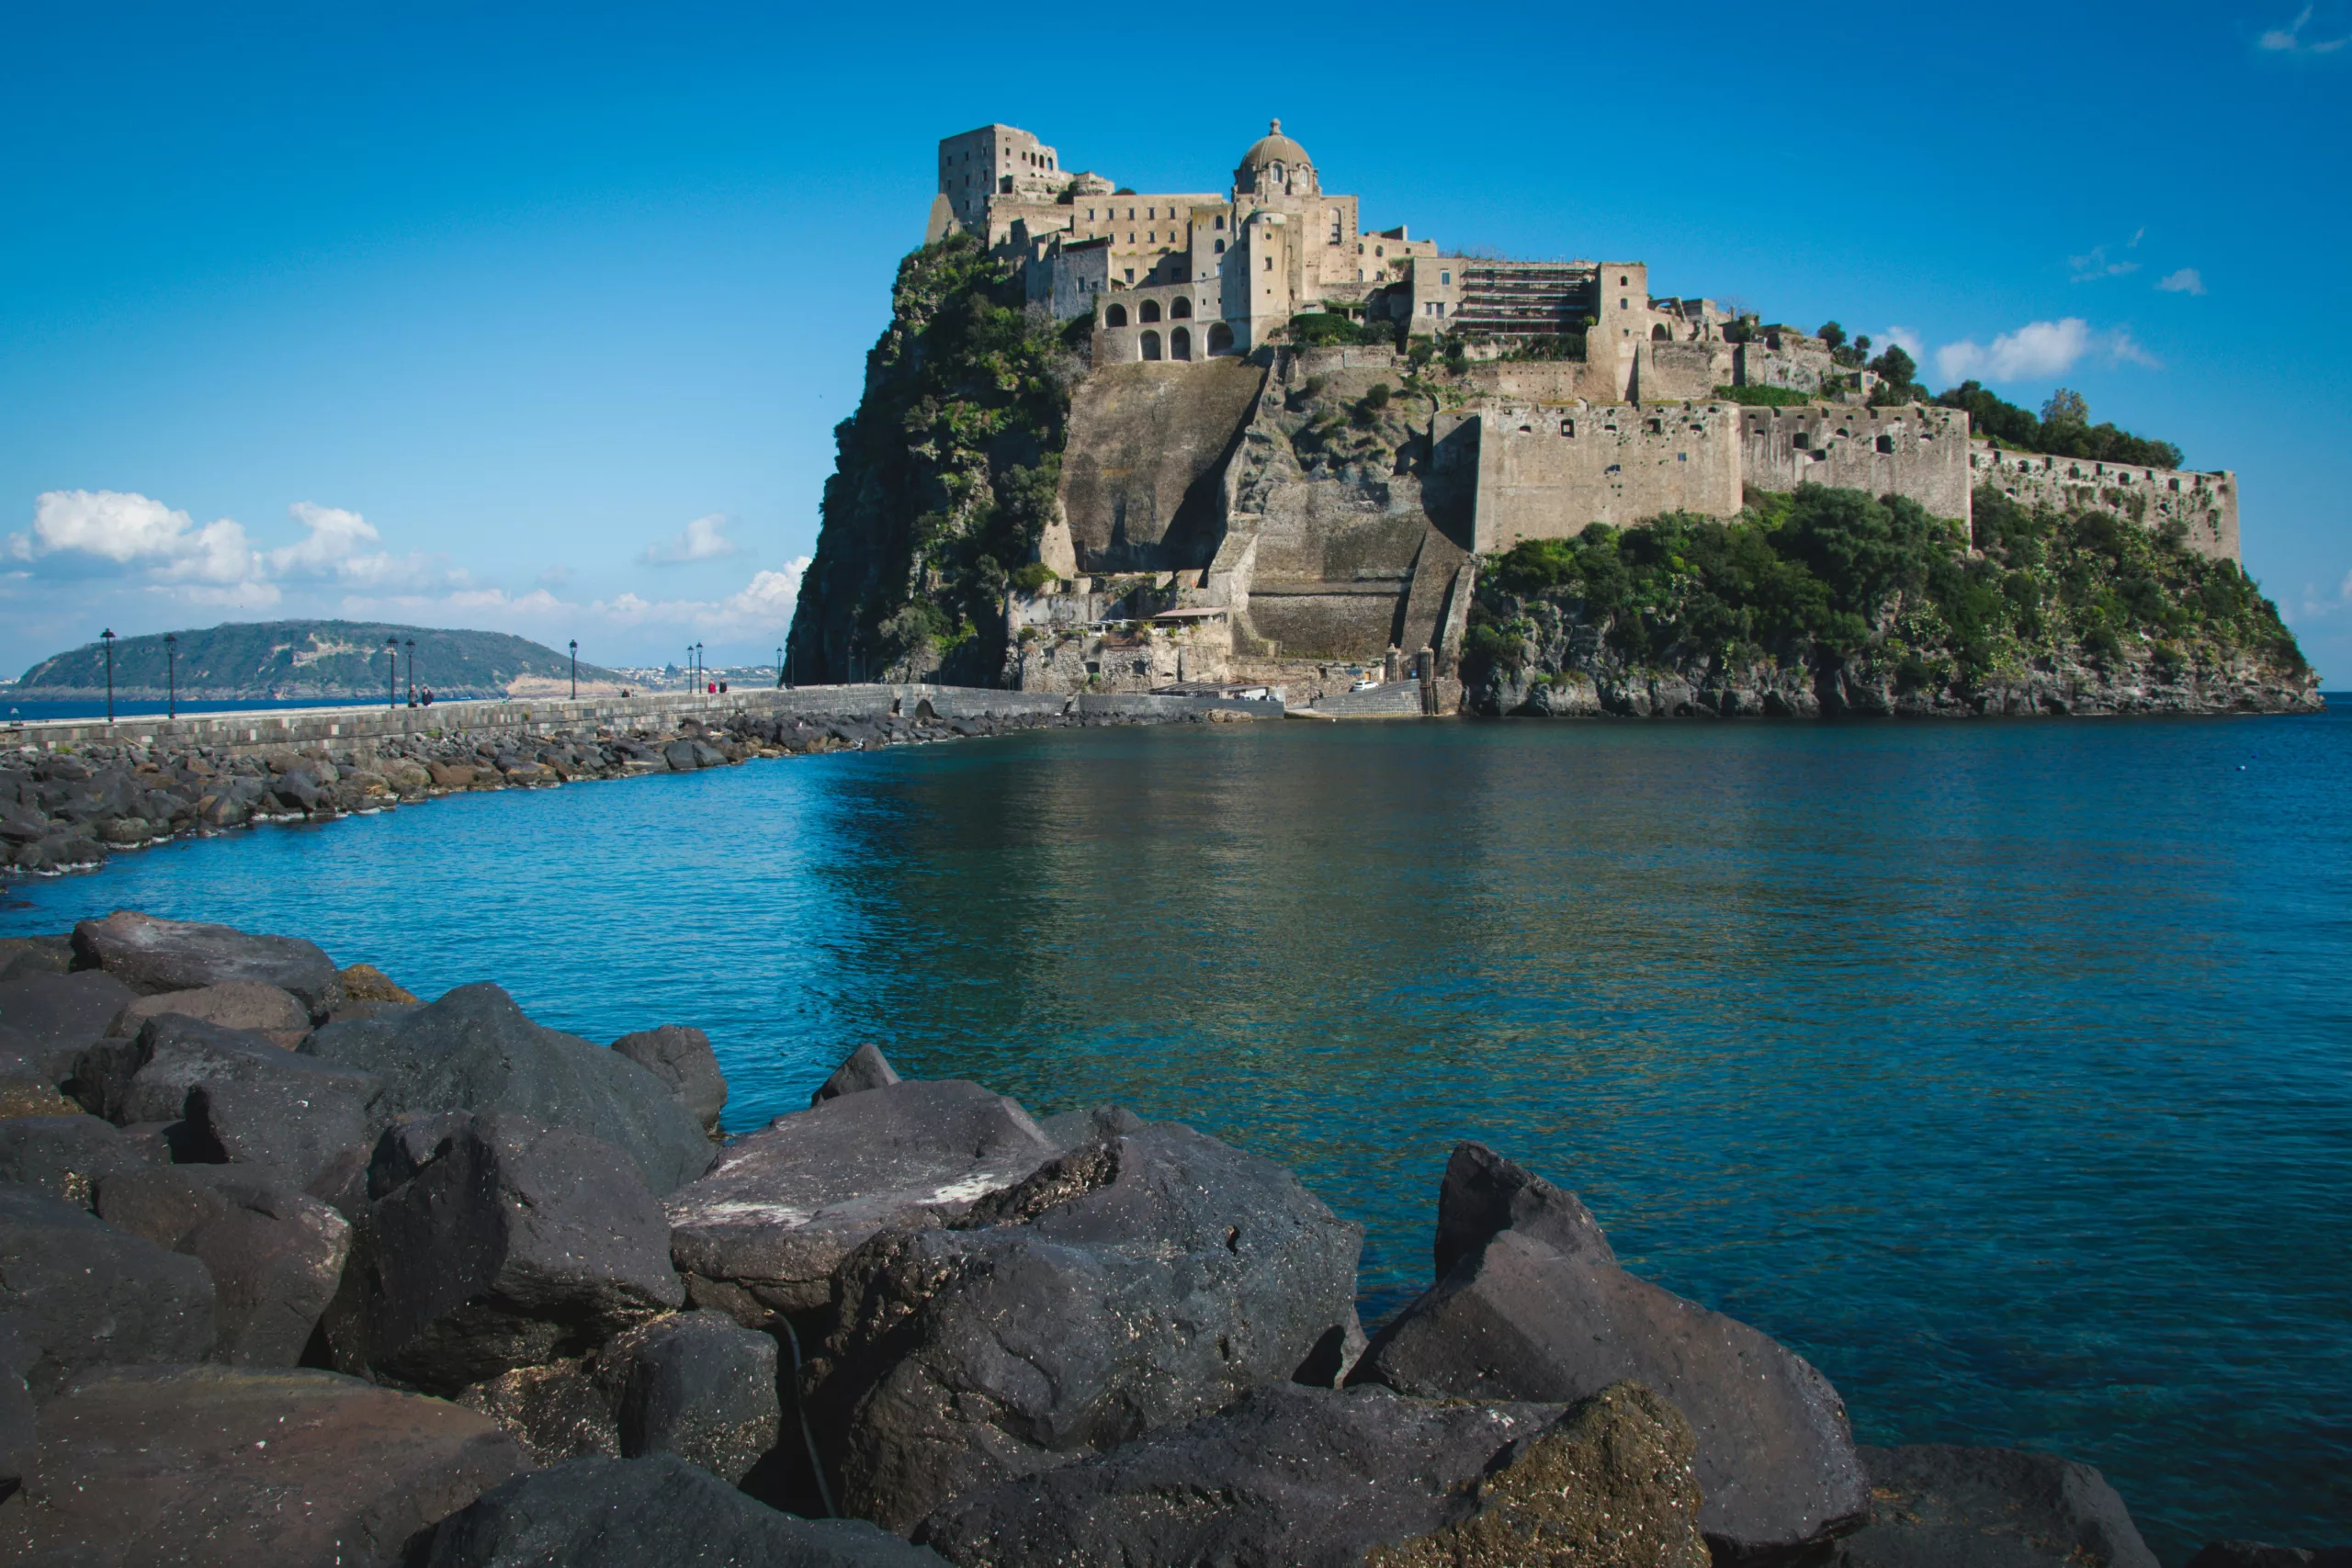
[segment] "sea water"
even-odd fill
[[[1189,1123],[1286,1164],[1365,1233],[1366,1321],[1391,1313],[1428,1283],[1435,1184],[1455,1141],[1476,1137],[1584,1196],[1633,1270],[1776,1335],[1830,1376],[1866,1442],[1950,1441],[2043,1447],[2100,1466],[2168,1562],[2222,1533],[2323,1545],[2352,1532],[2352,710],[2303,718],[1921,724],[1304,723],[1090,730],[784,761],[636,782],[465,796],[322,827],[276,828],[126,855],[94,875],[7,886],[0,931],[51,931],[116,907],[309,936],[424,993],[494,978],[542,1021],[599,1040],[671,1021],[707,1029],[732,1081],[731,1129],[790,1111],[855,1043],[873,1040],[909,1075],[976,1077],[1042,1112],[1111,1100]]]

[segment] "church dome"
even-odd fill
[[[1270,133],[1251,145],[1239,166],[1244,171],[1252,172],[1278,163],[1287,168],[1302,165],[1312,166],[1312,161],[1303,145],[1282,134],[1280,118],[1271,121]]]

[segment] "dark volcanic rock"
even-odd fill
[[[104,1044],[83,1055],[85,1065],[105,1055],[107,1066],[87,1072],[76,1069],[77,1085],[97,1082],[108,1113],[124,1123],[187,1120],[189,1146],[197,1160],[269,1164],[294,1169],[304,1182],[346,1150],[368,1145],[388,1118],[388,1085],[377,1075],[339,1066],[277,1047],[260,1034],[228,1029],[183,1015],[165,1014],[144,1023],[128,1054]],[[124,1066],[140,1064],[118,1094],[112,1088]]]
[[[1621,1381],[1641,1382],[1688,1417],[1696,1436],[1702,1527],[1726,1555],[1771,1552],[1832,1538],[1858,1525],[1870,1505],[1841,1401],[1815,1368],[1757,1330],[1678,1297],[1617,1268],[1589,1213],[1570,1195],[1481,1150],[1456,1155],[1441,1198],[1441,1244],[1459,1252],[1453,1269],[1381,1332],[1350,1377],[1419,1396],[1575,1401]],[[1489,1224],[1525,1217],[1532,1227],[1482,1235]]]
[[[1443,1280],[1456,1265],[1507,1228],[1549,1246],[1565,1256],[1587,1258],[1600,1264],[1612,1265],[1617,1261],[1600,1226],[1582,1203],[1572,1195],[1479,1144],[1466,1141],[1454,1148],[1441,1185],[1435,1247],[1435,1279]]]
[[[857,1047],[811,1095],[811,1107],[842,1095],[888,1087],[903,1081],[878,1048],[869,1043]]]
[[[24,1376],[36,1359],[34,1352],[4,1325],[0,1324],[0,1504],[16,1495],[35,1469],[38,1452],[38,1409]]]
[[[634,1162],[645,1184],[657,1195],[668,1192],[708,1170],[714,1154],[701,1125],[658,1077],[625,1056],[532,1022],[502,988],[485,982],[455,989],[430,1005],[386,1016],[331,1024],[304,1041],[302,1051],[326,1062],[381,1074],[390,1085],[387,1105],[394,1111],[500,1111],[584,1134],[616,1147]]]
[[[515,1368],[469,1387],[456,1396],[457,1403],[486,1414],[512,1436],[542,1465],[584,1456],[621,1457],[621,1446],[615,1394],[582,1360],[564,1359],[545,1365]]]
[[[708,1132],[717,1133],[729,1089],[705,1031],[679,1025],[667,1025],[629,1034],[615,1042],[611,1049],[647,1069],[662,1081]]]
[[[1998,1449],[1925,1445],[1860,1450],[1872,1489],[1875,1517],[1870,1525],[1840,1544],[1836,1562],[1844,1568],[2156,1568],[2157,1559],[2145,1545],[2121,1500],[2096,1469],[2052,1455]]]
[[[425,1568],[940,1568],[938,1557],[859,1520],[804,1520],[766,1507],[673,1454],[632,1460],[577,1459],[498,1487],[438,1526],[419,1560]]]
[[[148,1019],[168,1013],[195,1018],[229,1029],[259,1032],[280,1048],[291,1050],[310,1030],[311,1021],[303,1001],[279,987],[252,981],[232,981],[196,989],[160,993],[133,999],[114,1019],[106,1032],[114,1037],[133,1037]]]
[[[415,1386],[453,1391],[508,1370],[591,1349],[616,1331],[682,1303],[684,1293],[668,1263],[667,1230],[659,1207],[617,1151],[585,1135],[499,1112],[469,1118],[445,1137],[423,1168],[371,1204],[358,1231],[345,1299],[361,1325],[367,1362]],[[345,1321],[330,1330],[345,1359],[356,1350]]]
[[[0,984],[0,1026],[16,1037],[13,1048],[26,1053],[29,1067],[54,1082],[62,1080],[79,1052],[103,1037],[115,1016],[137,997],[119,978],[97,973],[59,974],[38,970]]]
[[[13,1334],[31,1356],[24,1375],[35,1397],[46,1399],[84,1369],[113,1364],[194,1361],[209,1353],[215,1339],[213,1284],[202,1263],[109,1226],[83,1210],[23,1189],[0,1189],[0,1330]]]
[[[119,1172],[150,1168],[158,1162],[153,1147],[126,1136],[109,1122],[86,1114],[0,1119],[0,1181],[30,1189],[76,1208],[90,1208],[97,1182]]]
[[[1114,1562],[1136,1568],[1204,1562],[1354,1566],[1373,1545],[1430,1532],[1462,1517],[1461,1493],[1517,1441],[1544,1431],[1564,1413],[1559,1404],[1417,1402],[1379,1388],[1336,1391],[1272,1382],[1250,1390],[1229,1409],[1057,1469],[966,1493],[926,1517],[914,1535],[952,1562],[973,1566]]]
[[[842,1096],[785,1116],[727,1148],[708,1176],[672,1194],[664,1204],[672,1225],[672,1255],[699,1305],[718,1306],[754,1327],[773,1311],[813,1311],[831,1301],[831,1276],[847,1254],[881,1228],[923,1227],[964,1213],[977,1199],[1024,1179],[1058,1150],[1018,1103],[965,1080],[900,1082],[884,1089]]]
[[[205,987],[229,981],[256,981],[286,990],[300,998],[313,1019],[322,1019],[345,998],[336,968],[322,949],[300,939],[243,933],[226,926],[163,920],[124,909],[102,920],[85,920],[75,927],[73,940],[79,965],[102,969],[141,995]]]
[[[839,1324],[808,1378],[812,1399],[845,1510],[901,1529],[957,1494],[1064,1463],[1221,1408],[1252,1384],[1290,1378],[1355,1328],[1354,1286],[1361,1227],[1339,1220],[1283,1168],[1173,1123],[1154,1123],[1053,1161],[1016,1187],[981,1200],[950,1229],[883,1232],[845,1260],[837,1277]],[[828,1102],[843,1110],[907,1092],[903,1085]]]
[[[691,1312],[662,1319],[623,1335],[598,1355],[606,1377],[620,1383],[618,1426],[622,1454],[630,1457],[672,1452],[729,1482],[739,1482],[776,1442],[780,1427],[776,1343],[770,1336],[743,1328],[723,1313]]]
[[[484,1416],[460,1407],[318,1371],[183,1367],[126,1370],[85,1380],[40,1413],[40,1458],[23,1506],[0,1510],[0,1556],[70,1563],[245,1565],[291,1564],[392,1565],[412,1535],[528,1467],[523,1452]]]
[[[109,1224],[202,1261],[214,1282],[216,1338],[209,1359],[243,1365],[290,1367],[300,1362],[323,1312],[335,1293],[349,1245],[350,1224],[327,1203],[238,1166],[177,1166],[140,1169],[109,1176],[99,1184],[97,1212]]]
[[[1712,1558],[1697,1524],[1700,1497],[1691,1475],[1693,1437],[1678,1411],[1640,1384],[1623,1382],[1579,1404],[1549,1431],[1516,1444],[1505,1461],[1476,1483],[1465,1517],[1426,1536],[1377,1549],[1364,1559],[1368,1568],[1706,1568]]]
[[[703,765],[699,756],[699,749],[692,739],[682,737],[669,742],[663,749],[662,755],[669,767],[674,771],[694,771]]]

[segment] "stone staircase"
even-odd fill
[[[1367,690],[1329,694],[1314,701],[1306,711],[1331,717],[1365,718],[1416,717],[1422,716],[1421,689],[1418,681],[1410,680],[1385,683]]]

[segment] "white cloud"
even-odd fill
[[[36,499],[32,529],[9,536],[8,554],[46,575],[88,576],[109,570],[153,584],[187,584],[217,589],[244,584],[259,575],[258,561],[240,524],[221,518],[198,527],[188,513],[135,492],[74,491],[46,491]]]
[[[2034,380],[2063,375],[2087,356],[2099,355],[2111,361],[2161,369],[2161,363],[2133,340],[2127,330],[2094,333],[2085,319],[2069,317],[2057,321],[2036,321],[1996,337],[1989,346],[1968,340],[1939,347],[1935,356],[1939,371],[1948,383],[1968,378],[1995,381]]]
[[[2204,296],[2207,290],[2198,269],[2183,267],[2158,280],[2154,287],[2161,291],[2188,294],[2193,296]]]
[[[690,520],[677,538],[649,547],[638,558],[639,565],[676,565],[725,558],[740,553],[741,547],[725,536],[726,515],[715,513]]]
[[[1917,362],[1926,351],[1923,340],[1914,330],[1899,325],[1890,325],[1884,331],[1883,337],[1888,343],[1900,347]]]
[[[2256,40],[2256,47],[2262,51],[2330,55],[2352,42],[2352,34],[2324,40],[2305,42],[2300,35],[2313,15],[2313,6],[2306,6],[2289,28],[2267,29]]]
[[[789,558],[781,568],[758,570],[741,590],[722,598],[649,601],[632,591],[584,604],[562,600],[543,587],[516,597],[498,588],[465,588],[436,594],[350,595],[342,601],[342,613],[356,617],[398,613],[410,615],[458,615],[500,623],[528,635],[556,637],[586,633],[597,627],[633,630],[666,629],[684,637],[778,633],[787,627],[796,608],[799,585],[810,558]]]
[[[399,558],[383,549],[367,547],[381,545],[379,531],[357,513],[303,501],[289,506],[289,514],[309,532],[301,541],[267,553],[270,572],[281,579],[338,581],[384,589],[407,588],[425,589],[465,582],[468,574],[450,569],[443,558],[414,553]]]

